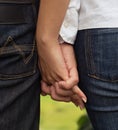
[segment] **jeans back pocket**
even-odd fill
[[[92,30],[87,30],[85,36],[86,41],[85,44],[85,52],[87,65],[89,73],[89,76],[105,81],[116,82],[118,81],[118,29],[90,29]]]
[[[35,73],[36,69],[37,58],[36,47],[35,43],[29,44],[22,44],[17,45],[13,38],[10,35],[7,40],[1,48],[0,46],[0,79],[4,80],[9,79],[13,79],[20,78],[24,77],[29,76]]]

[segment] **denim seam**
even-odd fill
[[[35,1],[36,0],[32,0],[32,6],[34,18],[35,24],[37,23],[37,15],[38,15],[36,10]]]
[[[11,79],[15,79],[27,77],[32,75],[37,71],[34,69],[30,72],[24,73],[16,75],[11,75],[11,78],[10,76],[9,78],[10,75],[0,74],[0,79],[4,80]]]
[[[92,74],[88,74],[89,77],[99,80],[106,82],[110,82],[113,83],[118,82],[118,79],[114,80],[110,80],[102,78],[99,77],[99,76]]]
[[[91,46],[92,40],[90,37],[88,37],[89,41],[90,52],[91,64],[91,69],[94,74],[96,74],[96,70],[94,60],[93,55],[92,51],[93,53],[92,48],[92,44]]]
[[[87,55],[88,51],[87,47],[88,49],[86,41],[86,39],[84,43],[85,49],[85,57],[86,61],[85,59],[88,70],[90,68],[88,62],[88,56]],[[87,38],[87,31],[85,31],[85,38]]]
[[[85,52],[86,62],[88,70],[89,75],[90,73],[95,74],[96,72],[96,70],[93,58],[92,51],[91,43],[91,39],[88,34],[90,32],[86,31],[85,34],[85,36],[87,40],[85,40]]]
[[[31,53],[28,57],[24,59],[24,63],[26,64],[30,61],[33,56],[35,48],[35,41],[33,41],[33,47]]]

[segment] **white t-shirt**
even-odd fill
[[[64,41],[65,41],[72,44],[74,43],[76,35],[78,30],[88,29],[95,28],[114,28],[118,27],[118,0],[70,0],[70,3],[64,20],[62,26],[60,30],[60,35]]]

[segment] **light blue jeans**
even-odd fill
[[[102,29],[91,29],[78,31],[77,38],[74,45],[78,66],[78,70],[80,79],[79,86],[87,96],[88,100],[86,104],[86,108],[91,121],[95,130],[118,130],[118,28],[104,28]]]

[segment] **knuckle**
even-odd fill
[[[74,81],[75,84],[79,82],[79,78],[77,76],[76,78],[75,76]]]
[[[53,100],[57,100],[57,97],[54,91],[52,89],[51,91],[51,95],[50,95]]]
[[[68,83],[64,86],[64,90],[65,88],[68,92],[69,91],[72,89],[73,85],[69,83]]]
[[[47,83],[49,84],[53,84],[54,82],[52,78],[51,77],[47,77]]]
[[[59,87],[55,87],[55,92],[58,94],[60,94],[60,91]]]
[[[71,90],[73,88],[73,84],[72,86],[70,85],[69,85],[65,88],[68,90]]]

